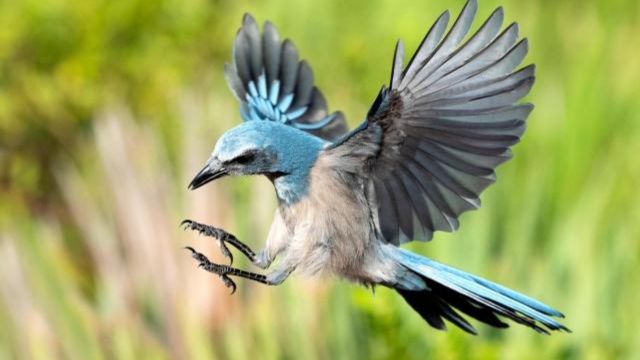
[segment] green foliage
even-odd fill
[[[480,336],[471,338],[455,328],[443,333],[430,328],[392,292],[381,288],[371,291],[333,280],[304,282],[295,278],[280,288],[266,288],[240,281],[237,295],[231,298],[218,280],[197,269],[181,247],[189,243],[210,254],[219,253],[211,242],[177,229],[179,221],[188,217],[222,226],[258,248],[263,243],[276,202],[266,179],[228,179],[191,193],[185,187],[223,131],[239,121],[238,106],[225,86],[222,68],[243,12],[249,11],[261,22],[270,18],[285,37],[291,37],[311,64],[332,109],[344,109],[352,126],[361,120],[380,85],[388,81],[393,45],[400,36],[412,50],[437,15],[447,7],[457,13],[463,2],[427,1],[277,1],[269,2],[178,0],[143,1],[22,0],[0,2],[0,257],[0,358],[194,358],[269,359],[438,358],[519,359],[558,358],[576,359],[633,358],[640,352],[639,305],[640,213],[636,187],[640,184],[640,61],[640,4],[635,1],[480,1],[480,18],[503,4],[508,21],[517,20],[531,44],[529,61],[537,64],[537,82],[529,98],[535,105],[523,143],[515,147],[515,158],[498,170],[499,181],[483,195],[483,209],[463,216],[458,234],[439,234],[431,244],[411,244],[412,249],[537,297],[566,313],[565,324],[575,332],[544,337],[519,326],[503,332],[479,325]],[[251,266],[238,258],[238,267]]]

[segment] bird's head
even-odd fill
[[[229,130],[219,139],[209,159],[203,168],[194,178],[188,187],[193,190],[209,182],[227,175],[250,175],[263,174],[273,180],[285,176],[299,173],[311,167],[323,145],[323,141],[302,131],[286,125],[270,121],[248,121]]]

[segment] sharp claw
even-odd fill
[[[233,260],[234,260],[232,255],[230,254],[232,253],[228,253],[227,256],[229,260],[229,266],[233,265]]]
[[[217,243],[223,255],[229,259],[229,265],[232,265],[233,263],[233,256],[231,252],[226,245],[223,240],[218,240]]]
[[[194,222],[188,219],[184,219],[180,224],[180,228],[181,227],[186,231],[193,223]]]
[[[232,296],[236,291],[236,285],[234,281],[224,274],[221,274],[220,276],[224,283],[227,287],[232,289],[231,294]]]
[[[191,254],[194,259],[200,263],[199,266],[203,266],[204,263],[209,262],[208,258],[204,255],[196,251],[196,250],[189,246],[186,246],[185,249],[191,251]]]

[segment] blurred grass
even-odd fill
[[[225,85],[222,70],[243,12],[250,11],[261,21],[272,19],[283,36],[291,36],[311,65],[332,109],[344,109],[353,126],[359,122],[380,86],[388,80],[393,45],[400,36],[412,50],[438,14],[447,8],[457,13],[462,1],[331,1],[263,2],[187,0],[142,1],[25,0],[0,4],[0,195],[0,358],[110,358],[351,359],[355,358],[600,359],[633,359],[640,353],[639,333],[640,203],[636,194],[640,179],[640,41],[640,4],[635,1],[480,1],[480,17],[486,17],[498,4],[505,7],[507,21],[517,20],[532,46],[528,60],[538,65],[537,82],[529,98],[536,105],[523,143],[516,147],[514,159],[498,171],[499,182],[484,194],[482,210],[464,215],[459,233],[438,235],[431,244],[414,244],[410,248],[537,297],[562,310],[573,333],[544,337],[518,327],[503,332],[480,326],[480,337],[469,337],[454,328],[444,334],[431,329],[386,288],[371,292],[340,281],[291,281],[279,288],[266,288],[242,282],[237,295],[231,298],[218,280],[198,270],[180,248],[189,242],[213,255],[218,252],[210,242],[178,229],[179,220],[189,217],[220,225],[259,248],[265,237],[276,201],[266,179],[227,179],[196,192],[188,192],[185,185],[206,158],[219,134],[239,121],[237,105]]]

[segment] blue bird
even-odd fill
[[[210,262],[204,255],[187,246],[202,268],[216,274],[235,292],[234,275],[269,285],[280,285],[291,273],[336,275],[366,286],[382,285],[395,290],[432,328],[445,329],[445,320],[474,335],[476,330],[460,313],[497,328],[507,327],[504,317],[543,333],[568,329],[553,318],[564,316],[548,305],[500,285],[402,249],[400,245],[414,240],[429,241],[435,231],[456,231],[460,214],[480,206],[479,194],[495,180],[495,168],[512,157],[510,147],[520,141],[533,105],[518,103],[534,85],[534,65],[518,68],[528,51],[527,39],[518,40],[518,25],[513,23],[501,31],[504,11],[498,7],[473,35],[467,36],[477,10],[476,0],[469,0],[448,32],[449,11],[439,16],[405,67],[402,41],[396,44],[389,86],[383,86],[361,125],[349,132],[341,112],[329,113],[324,97],[315,85],[312,71],[290,40],[281,41],[276,28],[267,21],[261,33],[253,17],[245,15],[234,42],[232,62],[224,67],[229,86],[241,104],[242,124],[226,132],[218,141],[207,163],[188,186],[191,190],[226,175],[265,175],[274,185],[279,205],[263,251],[256,253],[227,231],[190,220],[183,221],[185,227],[216,238],[223,254],[234,261],[227,245],[235,247],[257,266],[265,270],[278,258],[277,268],[264,275]]]

